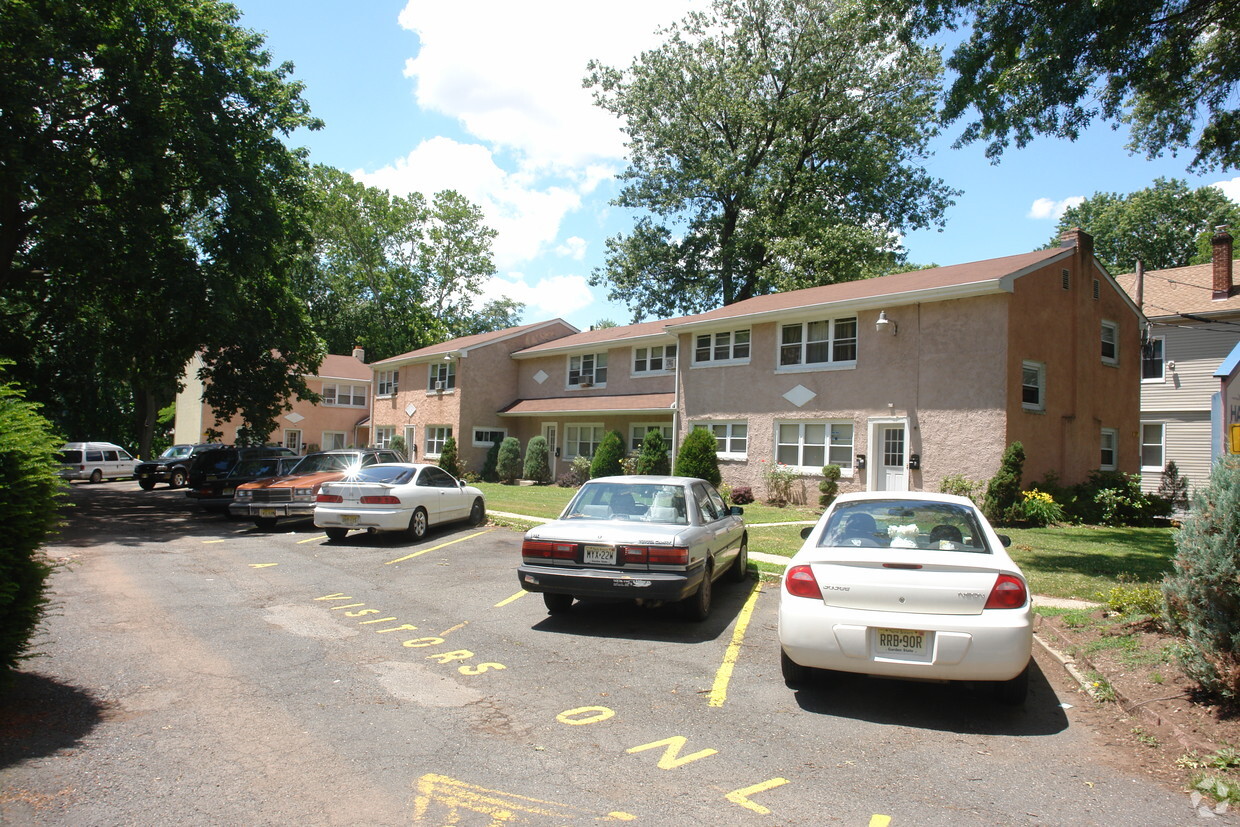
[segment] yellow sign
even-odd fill
[[[1230,453],[1235,454],[1240,454],[1240,423],[1234,423],[1230,425]]]

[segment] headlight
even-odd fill
[[[312,487],[310,488],[294,488],[293,493],[293,499],[301,501],[310,501],[314,500],[316,493],[316,489]]]
[[[247,499],[253,497],[253,491],[245,489],[239,489],[235,491],[235,498],[240,499]]]

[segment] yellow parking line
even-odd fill
[[[494,605],[494,607],[497,608],[505,606],[528,594],[524,589]]]
[[[716,675],[709,697],[709,707],[721,707],[726,699],[728,685],[736,662],[739,656],[740,646],[753,613],[762,585],[759,581],[754,588],[739,614],[732,639],[726,651],[721,666]]]
[[[384,565],[388,565],[408,560],[429,552],[444,548],[453,544],[478,537],[495,530],[496,529],[489,529],[484,531],[446,542],[439,545],[410,554],[403,557],[388,561]]]
[[[326,535],[319,535],[300,541],[296,541],[300,544],[304,544],[308,543],[327,539]]]
[[[226,540],[220,539],[211,540],[203,541],[203,544],[210,544],[221,543],[226,542]]]

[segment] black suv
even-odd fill
[[[274,446],[254,446],[238,447],[222,445],[216,445],[213,449],[196,453],[191,459],[188,469],[188,485],[192,490],[206,483],[226,476],[240,461],[255,458],[287,456],[296,456],[295,452],[289,448]],[[187,496],[193,497],[192,492],[187,492]]]
[[[218,449],[225,446],[219,443],[202,443],[198,444],[179,444],[171,446],[162,453],[158,458],[137,463],[134,468],[134,474],[143,490],[152,490],[158,482],[166,482],[170,488],[179,488],[185,486],[188,480],[190,463],[195,456],[204,452]]]
[[[233,501],[235,489],[239,485],[257,480],[288,475],[304,457],[292,453],[288,455],[253,457],[240,460],[224,475],[202,481],[187,490],[186,496],[197,501],[206,512],[229,514],[229,507]]]

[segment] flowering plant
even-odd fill
[[[1043,492],[1035,488],[1029,491],[1021,491],[1022,501],[1019,505],[1019,513],[1034,526],[1046,526],[1064,521],[1064,510],[1049,493]]]

